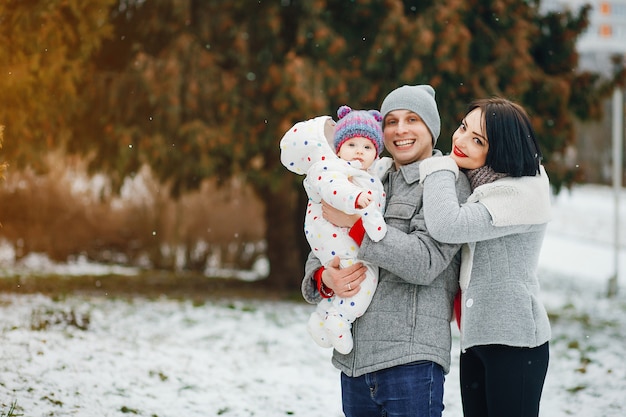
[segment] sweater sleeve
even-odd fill
[[[355,204],[359,194],[367,190],[356,185],[350,181],[348,172],[349,168],[346,162],[338,159],[331,161],[326,160],[315,164],[307,176],[307,181],[309,185],[322,199],[332,206],[348,214],[356,214]]]
[[[385,218],[388,222],[388,232],[380,242],[374,242],[366,236],[363,241],[359,251],[359,259],[370,262],[409,283],[420,285],[430,285],[456,258],[460,248],[459,244],[444,243],[435,239],[428,231],[425,224],[423,211],[421,185],[414,189],[419,190],[419,194],[412,193],[408,195],[397,193],[389,199]],[[466,199],[469,194],[469,185],[467,179],[464,175],[460,175],[457,183],[458,199]],[[411,183],[419,180],[419,172],[416,179],[408,173]]]
[[[376,242],[383,238],[387,230],[382,211],[385,202],[383,188],[379,180],[364,171],[350,166],[344,161],[339,159],[331,161],[323,161],[314,165],[305,180],[305,187],[309,196],[316,195],[338,210],[348,214],[360,214],[365,232]],[[369,193],[374,200],[365,208],[356,208],[357,197],[362,193]]]
[[[322,265],[318,258],[311,252],[310,252],[305,265],[305,273],[302,280],[301,289],[303,297],[308,303],[315,304],[319,303],[322,299],[322,297],[317,289],[317,284],[315,278],[315,274],[318,269],[322,267]]]
[[[361,245],[365,235],[365,229],[363,223],[362,218],[359,218],[355,224],[351,227],[348,233],[351,238],[360,246]]]
[[[440,241],[450,243],[460,243],[482,241],[512,234],[528,232],[536,229],[537,224],[511,224],[504,226],[494,226],[493,217],[489,210],[480,200],[475,198],[476,191],[469,197],[468,202],[461,205],[457,197],[454,186],[455,180],[453,172],[445,170],[431,172],[424,180],[424,214],[427,228],[433,237]],[[499,206],[511,211],[519,211],[536,209],[531,201],[512,198]]]

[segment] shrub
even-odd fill
[[[168,187],[156,183],[148,169],[144,169],[133,178],[127,179],[119,194],[113,193],[106,178],[100,175],[88,177],[81,162],[57,158],[50,163],[50,170],[45,175],[37,174],[29,170],[7,173],[6,179],[0,186],[0,197],[4,203],[0,207],[0,238],[14,247],[15,258],[19,259],[31,253],[45,253],[53,260],[63,262],[80,255],[94,261],[172,270],[180,269],[203,271],[209,262],[232,267],[249,267],[263,251],[264,226],[261,205],[251,190],[234,180],[222,188],[207,180],[197,192],[185,194],[176,200],[169,197]]]

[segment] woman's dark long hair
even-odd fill
[[[526,111],[519,105],[504,98],[495,97],[473,101],[469,106],[468,113],[477,108],[481,109],[483,116],[484,131],[489,142],[489,147],[486,158],[486,165],[491,167],[494,171],[507,174],[512,177],[533,176],[539,173],[539,168],[542,157],[536,135]]]

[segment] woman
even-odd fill
[[[512,416],[538,417],[540,399],[547,370],[549,357],[548,341],[551,333],[547,312],[540,301],[537,265],[547,223],[550,219],[550,194],[548,177],[540,164],[541,154],[529,117],[519,105],[502,98],[475,100],[452,139],[453,148],[449,157],[427,159],[420,167],[420,175],[424,188],[424,212],[427,228],[434,238],[447,243],[470,242],[462,248],[460,318],[457,311],[461,335],[460,375],[464,417]],[[473,192],[462,206],[456,196],[455,181],[460,169],[467,174]]]

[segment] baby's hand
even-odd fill
[[[362,209],[366,207],[371,203],[373,199],[372,200],[371,192],[367,191],[369,192],[364,192],[360,194],[359,195],[356,202],[356,207],[360,209]]]

